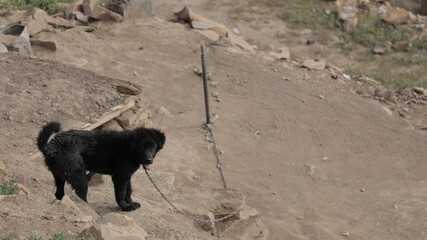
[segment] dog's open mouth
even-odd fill
[[[144,169],[149,170],[151,169],[152,164],[143,164]]]

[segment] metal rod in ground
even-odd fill
[[[206,124],[211,124],[210,113],[209,102],[208,85],[207,80],[206,61],[205,48],[203,44],[200,44],[201,48],[201,56],[202,72],[204,91],[205,106],[206,114]]]

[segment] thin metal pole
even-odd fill
[[[206,114],[206,124],[211,124],[210,114],[209,101],[208,85],[207,80],[206,62],[205,60],[206,56],[205,53],[204,44],[200,44],[201,48],[201,56],[202,72],[204,91],[205,106]]]

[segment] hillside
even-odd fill
[[[35,149],[34,141],[41,125],[50,120],[68,121],[69,126],[92,121],[112,107],[124,102],[127,96],[116,93],[110,79],[121,79],[142,86],[141,98],[150,103],[152,125],[166,132],[168,142],[155,160],[152,172],[163,188],[169,188],[168,196],[184,210],[194,214],[204,214],[207,208],[212,207],[215,190],[223,187],[211,143],[202,127],[204,120],[204,109],[202,79],[194,71],[200,68],[200,42],[207,45],[207,65],[210,72],[211,111],[219,117],[214,123],[215,139],[220,149],[224,173],[229,187],[241,191],[245,197],[247,205],[257,210],[268,231],[268,239],[425,239],[427,232],[427,200],[427,147],[427,93],[418,93],[412,90],[393,92],[393,97],[375,96],[375,90],[388,91],[374,80],[344,71],[345,65],[352,60],[343,55],[322,56],[329,49],[323,45],[315,45],[316,51],[296,40],[287,46],[302,56],[285,60],[276,60],[269,52],[286,45],[274,38],[275,30],[289,27],[282,21],[258,19],[261,30],[252,29],[242,21],[226,17],[228,5],[207,7],[209,1],[156,1],[156,16],[141,18],[125,18],[123,22],[97,21],[90,24],[91,29],[77,27],[43,32],[48,37],[54,37],[57,44],[56,51],[35,45],[33,58],[19,56],[13,53],[0,53],[1,95],[5,104],[1,108],[1,160],[9,173],[29,190],[30,195],[19,195],[16,203],[0,203],[0,239],[13,232],[24,239],[32,234],[46,239],[58,232],[75,239],[88,222],[76,220],[86,215],[95,220],[108,213],[117,212],[130,217],[148,233],[147,239],[217,239],[192,221],[174,212],[155,191],[142,171],[138,171],[133,184],[135,197],[142,204],[142,208],[128,213],[119,212],[114,200],[111,182],[106,177],[103,184],[89,188],[89,204],[79,201],[71,190],[67,188],[67,194],[85,214],[81,215],[75,210],[53,201],[54,183],[41,157],[28,158]],[[177,18],[172,14],[186,5],[200,15],[225,24],[231,28],[235,25],[257,43],[265,42],[268,48],[260,44],[254,54],[243,50],[223,38],[217,41],[208,39],[186,23],[169,20]],[[326,59],[326,66],[318,70],[302,66],[305,59]],[[248,235],[235,234],[229,239],[245,239]],[[265,232],[249,236],[265,237]]]

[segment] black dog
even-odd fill
[[[96,130],[92,131],[76,130],[70,130],[61,132],[60,124],[56,122],[50,122],[42,128],[37,139],[37,143],[38,147],[45,157],[45,162],[49,169],[53,175],[57,189],[55,194],[56,198],[60,200],[64,195],[64,187],[65,181],[71,184],[77,195],[83,200],[87,202],[88,179],[85,172],[88,171],[111,175],[114,184],[115,196],[116,201],[123,211],[131,211],[140,207],[139,203],[133,201],[131,198],[132,189],[131,184],[131,178],[133,174],[142,164],[145,169],[149,169],[157,152],[162,149],[165,142],[165,135],[160,131],[156,129],[138,128],[133,130],[120,132],[116,131]],[[49,141],[49,137],[54,133],[58,133],[56,136]]]

